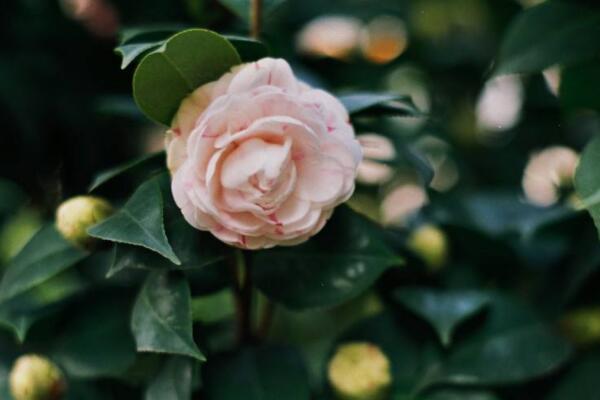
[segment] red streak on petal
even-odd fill
[[[285,131],[290,127],[286,124],[284,124],[282,127],[282,131]]]
[[[247,242],[246,237],[245,235],[241,235],[240,237],[242,246],[246,247],[247,246]]]
[[[267,84],[270,85],[272,84],[272,71],[270,71],[268,75]]]
[[[282,224],[278,219],[275,213],[271,213],[273,214],[268,215],[269,219],[274,222],[277,226],[282,226]]]
[[[283,229],[279,226],[277,226],[275,230],[275,233],[279,235],[284,235],[284,233]]]
[[[334,131],[335,129],[335,127],[333,126],[327,126],[327,130],[329,134],[330,133]]]
[[[294,161],[298,161],[303,159],[304,157],[304,153],[301,151],[292,151],[292,160]]]
[[[177,127],[173,129],[174,134],[179,137],[182,134],[180,129],[181,128]]]

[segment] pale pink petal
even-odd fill
[[[296,164],[298,171],[298,180],[297,193],[298,197],[320,205],[332,204],[341,194],[344,187],[345,174],[342,166],[332,158],[325,156],[313,156],[302,160]]]
[[[298,91],[298,82],[293,73],[288,63],[282,59],[264,58],[255,62],[245,65],[236,75],[232,80],[229,86],[228,93],[231,94],[243,93],[262,86],[275,86],[289,91],[294,93]]]

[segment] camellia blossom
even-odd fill
[[[321,230],[337,205],[347,200],[353,193],[357,168],[363,156],[346,110],[336,98],[322,90],[312,88],[297,79],[286,61],[279,59],[265,58],[256,62],[237,66],[218,80],[201,86],[182,102],[166,138],[167,162],[172,175],[172,193],[187,222],[198,229],[209,231],[222,241],[241,248],[254,249],[301,243]]]

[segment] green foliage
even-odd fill
[[[88,313],[81,314],[69,321],[64,331],[58,339],[53,355],[60,363],[69,376],[81,378],[120,377],[135,361],[135,345],[129,327],[127,315],[114,312],[116,301],[97,302],[88,307]]]
[[[175,400],[185,400],[191,398],[192,387],[193,361],[187,357],[179,356],[170,356],[164,363],[162,368],[148,387],[145,393],[144,400],[160,400],[168,398]]]
[[[350,115],[382,115],[407,116],[416,117],[421,115],[409,96],[405,96],[392,94],[378,93],[354,93],[342,95],[338,97],[347,110]]]
[[[131,328],[134,335],[138,351],[177,354],[192,357],[200,361],[206,360],[194,342],[192,336],[192,326],[191,297],[188,283],[181,274],[170,274],[166,272],[154,272],[149,275],[136,300],[132,313]]]
[[[231,43],[221,36],[207,30],[199,29],[189,29],[172,36],[156,50],[146,55],[140,62],[136,69],[133,80],[133,93],[137,104],[146,115],[155,121],[165,125],[169,125],[183,99],[203,84],[215,80],[241,62],[239,55]],[[194,51],[199,48],[204,50]]]
[[[252,274],[258,288],[270,298],[291,308],[296,309],[335,305],[357,296],[369,287],[388,268],[402,265],[403,261],[385,242],[385,237],[375,224],[360,216],[347,207],[341,206],[336,211],[324,230],[308,243],[288,248],[281,247],[256,252],[252,258]]]
[[[306,373],[299,355],[292,349],[281,346],[270,345],[266,346],[245,348],[235,354],[226,355],[214,360],[206,371],[206,394],[208,400],[233,400],[242,398],[250,400],[274,400],[278,399],[305,400],[310,398],[310,392]]]
[[[3,171],[11,180],[0,179],[0,228],[3,250],[0,260],[0,399],[10,399],[8,380],[14,358],[31,351],[52,358],[68,379],[68,399],[83,399],[334,400],[327,376],[328,361],[339,344],[362,340],[378,345],[391,363],[392,384],[390,400],[433,400],[600,399],[597,381],[599,336],[591,339],[593,348],[581,348],[560,323],[574,309],[597,309],[599,302],[597,276],[600,267],[599,92],[600,8],[592,1],[549,0],[524,9],[515,2],[484,0],[382,0],[378,2],[263,0],[263,41],[246,38],[250,0],[236,0],[139,3],[127,0],[112,3],[123,26],[140,26],[123,30],[117,49],[123,69],[136,63],[132,89],[110,53],[111,38],[98,39],[90,20],[70,20],[51,2],[10,2],[5,5],[9,19],[0,25],[8,55],[0,60],[0,107],[7,134],[2,137]],[[168,126],[183,99],[198,87],[216,79],[240,63],[270,55],[287,59],[300,79],[339,94],[357,134],[375,132],[391,140],[396,153],[387,160],[369,160],[391,169],[394,177],[382,184],[356,185],[375,210],[339,206],[322,231],[302,245],[241,252],[190,226],[173,200],[163,151],[155,152],[162,137],[151,129],[136,106],[153,121]],[[89,182],[88,191],[99,191],[120,209],[88,232],[103,241],[88,251],[73,247],[54,229],[51,218],[61,198],[83,192]],[[575,199],[570,177],[543,170],[559,194],[554,206],[533,205],[521,189],[525,165],[532,153],[556,144],[583,151],[574,179]],[[300,30],[316,18],[340,12],[354,18],[357,41],[347,54],[304,54]],[[529,72],[526,78],[509,77],[520,95],[494,102],[494,118],[519,102],[518,119],[510,126],[483,127],[481,101],[488,77]],[[448,239],[448,261],[438,270],[426,269],[407,248],[407,238],[422,224],[437,225]],[[367,57],[388,48],[375,40],[382,15],[386,34],[406,30],[406,51],[383,66]],[[426,206],[385,227],[378,221],[391,205],[409,209],[414,198],[388,195],[409,186],[413,194],[422,188]],[[10,223],[26,228],[44,224],[13,259],[7,259],[23,240]],[[539,73],[557,64],[560,68],[560,85],[557,92],[548,74]],[[317,44],[322,45],[336,32],[319,32]],[[592,319],[585,326],[592,337],[596,328]],[[35,215],[31,226],[17,216]],[[96,175],[98,167],[118,165]],[[449,171],[454,171],[454,184],[447,184]],[[499,82],[502,97],[510,91]]]
[[[600,34],[600,9],[581,3],[557,0],[545,2],[524,12],[516,18],[505,35],[499,54],[494,74],[504,74],[526,72],[535,72],[556,64],[567,65],[593,58],[600,50],[600,44],[595,40],[587,40],[583,38],[597,38]]]
[[[576,172],[575,179],[575,187],[583,205],[589,212],[594,220],[597,228],[600,232],[600,177],[597,172],[600,159],[600,137],[596,137],[588,144],[583,153]]]
[[[161,192],[160,180],[165,178],[160,175],[149,180],[140,186],[120,210],[110,217],[96,225],[88,229],[88,233],[92,236],[103,240],[140,246],[156,252],[179,266],[181,262],[174,252],[167,238],[164,227],[163,210],[164,201]]]
[[[140,169],[144,170],[148,168],[158,167],[163,168],[165,161],[164,152],[158,152],[153,154],[145,155],[136,159],[115,167],[109,169],[98,174],[94,179],[88,190],[91,192],[96,190],[107,183],[125,174],[131,173]]]
[[[87,256],[86,252],[73,246],[60,235],[53,226],[46,226],[40,230],[13,260],[7,267],[0,284],[0,301],[4,302],[44,282],[77,263]]]
[[[450,346],[452,338],[452,333],[459,324],[472,317],[483,310],[488,303],[488,299],[483,293],[463,291],[446,293],[423,289],[403,289],[397,293],[397,299],[410,310],[423,318],[435,328],[441,342],[445,346]]]

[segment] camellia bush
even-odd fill
[[[35,2],[22,0],[7,4],[1,29],[9,40],[0,61],[0,98],[3,120],[0,201],[0,399],[293,400],[583,400],[600,399],[600,298],[598,290],[600,251],[600,6],[593,1],[423,0],[339,1],[295,0],[146,1],[72,0]]]

